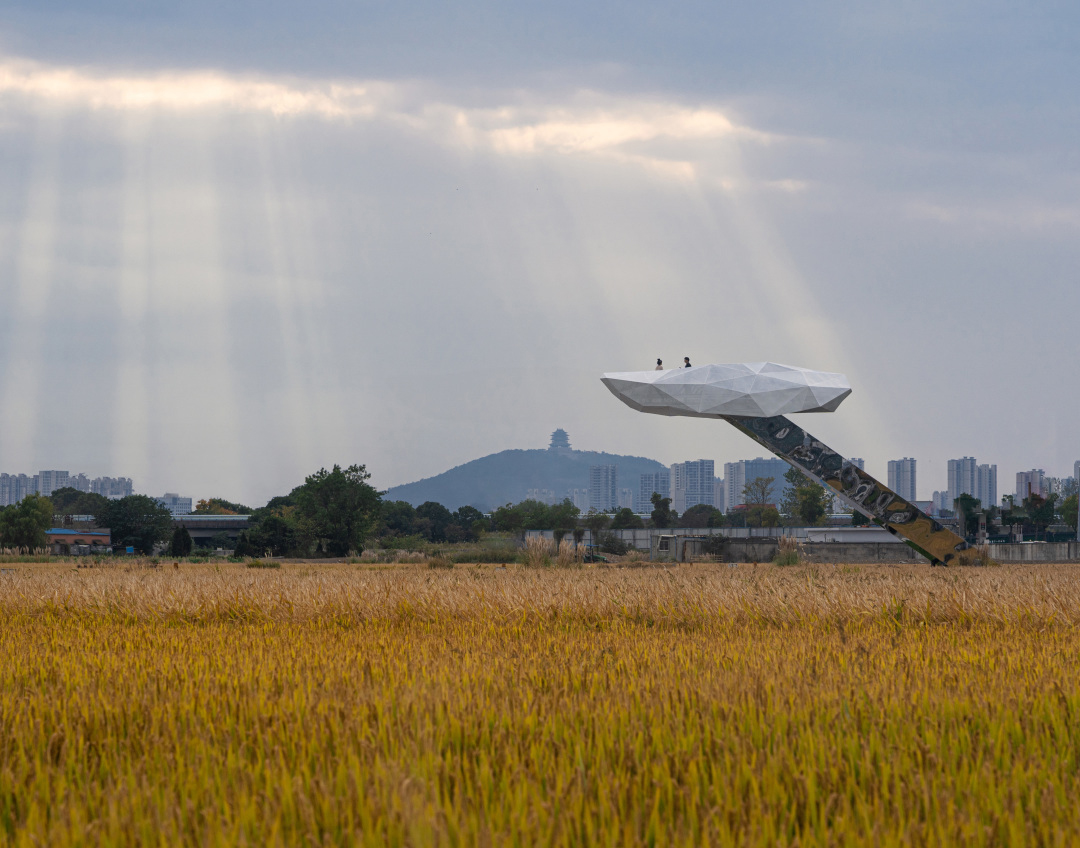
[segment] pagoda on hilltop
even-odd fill
[[[558,428],[552,433],[548,450],[562,452],[569,452],[571,448],[567,432],[563,428]]]

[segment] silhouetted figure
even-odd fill
[[[655,370],[663,370],[662,360],[658,358],[656,362],[656,365]]]
[[[684,357],[684,368],[688,368],[692,367],[689,357]]]

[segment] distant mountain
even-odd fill
[[[638,490],[639,475],[663,470],[667,467],[657,461],[647,458],[571,449],[565,431],[557,430],[548,449],[507,450],[465,463],[436,476],[390,488],[385,496],[385,500],[404,500],[416,506],[427,501],[438,502],[452,510],[468,504],[486,512],[507,503],[516,503],[526,499],[528,489],[549,489],[560,500],[567,496],[568,488],[588,488],[589,465],[617,465],[617,487]]]

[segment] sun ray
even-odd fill
[[[26,208],[19,232],[12,301],[13,321],[4,361],[3,402],[0,406],[0,458],[18,468],[38,461],[39,433],[43,386],[43,353],[52,320],[49,313],[52,303],[59,195],[61,190],[59,145],[63,131],[63,116],[54,108],[44,108],[37,111],[30,176],[27,181]]]

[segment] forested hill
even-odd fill
[[[529,488],[552,490],[560,501],[570,488],[587,488],[589,465],[613,464],[617,466],[618,488],[638,489],[640,474],[655,472],[666,468],[660,462],[642,457],[625,456],[592,451],[533,449],[529,450],[507,450],[463,464],[436,476],[391,488],[385,496],[385,500],[404,500],[416,506],[427,501],[438,502],[452,510],[468,504],[484,511],[509,503],[516,503],[525,499]]]

